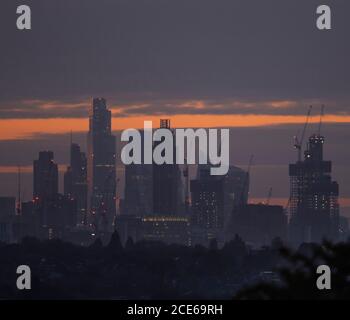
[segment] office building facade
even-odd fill
[[[92,107],[89,118],[88,149],[88,194],[89,208],[88,223],[95,231],[102,232],[112,232],[113,226],[116,211],[116,142],[111,130],[111,111],[107,109],[107,104],[105,99],[101,98],[94,98]]]

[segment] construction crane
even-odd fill
[[[320,118],[318,128],[318,136],[320,136],[322,123],[322,118],[323,120],[325,106],[323,105],[322,104],[321,109]]]
[[[311,107],[310,105],[307,114],[306,119],[302,132],[300,140],[299,139],[297,135],[295,136],[294,137],[294,146],[297,150],[298,154],[298,162],[302,161],[301,160],[301,155],[302,147],[305,135],[306,130],[309,120],[312,109],[312,105]]]

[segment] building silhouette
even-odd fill
[[[240,204],[242,200],[244,204],[247,202],[249,185],[249,178],[246,172],[235,166],[230,166],[228,173],[223,176],[214,176],[210,175],[210,165],[198,165],[197,179],[191,180],[190,185],[192,205],[191,216],[191,227],[193,242],[208,245],[212,239],[217,239],[219,244],[223,244],[230,235],[229,229],[234,208]]]
[[[58,167],[54,160],[54,155],[52,151],[40,151],[39,154],[39,158],[33,162],[33,198],[37,201],[41,201],[53,198],[58,192]]]
[[[153,210],[153,164],[144,164],[144,145],[143,132],[141,132],[142,139],[141,140],[141,164],[130,164],[125,166],[125,178],[124,197],[121,208],[122,214],[134,215],[140,217],[147,214],[151,214]]]
[[[224,225],[224,188],[223,179],[218,176],[210,176],[210,166],[200,165],[198,168],[197,179],[191,181],[190,184],[192,207],[191,214],[191,221],[192,241],[199,244],[208,245],[211,239],[216,239],[220,234],[223,235]]]
[[[240,168],[236,166],[231,165],[226,175],[222,176],[224,187],[223,186],[224,192],[224,227],[226,231],[229,228],[232,215],[234,208],[242,204],[246,204],[248,201],[249,188],[250,178],[249,172],[245,171]]]
[[[318,134],[314,134],[309,139],[306,151],[304,153],[304,160],[298,162],[289,166],[290,185],[290,213],[291,217],[290,226],[290,239],[292,243],[297,244],[304,242],[320,242],[324,239],[337,240],[339,224],[339,207],[338,200],[339,190],[338,183],[332,180],[331,176],[332,166],[332,162],[323,160],[323,149],[325,138]]]
[[[15,214],[16,200],[14,197],[0,197],[0,217],[3,217]]]
[[[173,215],[182,214],[183,204],[182,199],[183,189],[181,177],[181,171],[175,160],[175,145],[173,155],[174,159],[172,164],[160,164],[153,163],[153,214],[158,215]],[[170,127],[170,119],[160,119],[160,128],[169,130],[174,135]],[[154,148],[162,142],[162,141],[154,143]]]
[[[107,109],[106,99],[102,98],[94,98],[92,107],[89,118],[88,149],[88,191],[89,211],[88,224],[94,228],[97,232],[108,232],[112,231],[112,227],[116,212],[116,145],[115,136],[112,135],[111,128],[111,111]]]
[[[64,194],[71,199],[75,200],[77,204],[77,219],[76,223],[79,225],[87,225],[87,161],[85,153],[81,152],[79,144],[71,143],[70,150],[70,165],[68,166],[64,176]]]
[[[144,164],[143,157],[144,159],[144,147],[143,138],[141,140],[141,164],[130,164],[125,166],[125,174],[124,197],[120,204],[121,214],[116,216],[116,227],[122,243],[126,243],[129,238],[133,239],[134,242],[144,239],[143,235],[144,235],[145,220],[142,220],[144,216],[152,215],[153,211],[153,164]],[[143,132],[140,134],[143,136]]]
[[[33,208],[33,224],[36,224],[28,229],[35,230],[35,232],[37,237],[43,239],[62,238],[67,230],[75,226],[76,224],[76,210],[77,206],[75,200],[58,193],[58,167],[54,160],[54,155],[52,151],[43,151],[39,153],[39,158],[33,162]],[[28,213],[24,212],[24,216]],[[30,210],[29,205],[27,210]]]
[[[190,238],[189,231],[189,218],[185,213],[182,195],[182,189],[181,170],[174,160],[172,164],[159,164],[154,163],[150,165],[126,165],[125,198],[123,202],[123,214],[117,217],[117,229],[124,243],[130,236],[134,241],[145,240],[160,241],[166,243],[176,243],[185,245],[189,245]],[[163,118],[160,122],[160,128],[173,132],[170,127],[170,120]],[[154,143],[153,148],[155,148],[163,142],[159,141]],[[175,151],[173,154],[175,159]]]
[[[153,186],[152,181],[152,165],[139,164],[141,165],[130,164],[126,166],[125,171],[125,186],[123,206],[123,214],[126,214],[140,216],[152,213]]]
[[[232,228],[232,233],[238,235],[249,245],[257,248],[263,246],[271,245],[272,240],[278,238],[284,242],[287,238],[288,221],[283,206],[275,205],[271,205],[263,203],[257,204],[247,204],[241,207],[234,214]]]
[[[13,197],[0,197],[0,241],[3,242],[8,243],[13,241],[15,232],[15,224],[14,224],[16,208],[16,199]]]

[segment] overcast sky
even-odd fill
[[[2,46],[0,59],[1,117],[32,117],[31,111],[37,117],[47,117],[51,112],[35,112],[39,105],[38,101],[80,102],[92,96],[101,95],[108,97],[110,103],[127,104],[146,101],[155,105],[147,107],[146,112],[156,111],[166,103],[181,100],[207,100],[209,105],[223,103],[223,110],[219,108],[218,113],[271,113],[270,106],[263,102],[274,100],[292,101],[321,100],[329,105],[328,113],[347,112],[350,88],[350,43],[349,39],[350,21],[350,2],[342,0],[325,1],[332,7],[332,31],[319,31],[316,27],[316,7],[322,3],[316,0],[215,0],[35,0],[27,1],[32,10],[32,30],[20,32],[16,28],[16,6],[26,1],[2,0],[0,14],[0,31]],[[245,101],[258,103],[248,110],[229,107],[230,102]],[[274,108],[273,113],[305,114],[297,103],[287,110]],[[87,116],[82,108],[73,114],[67,109],[65,116]],[[34,101],[19,112],[22,101]],[[56,112],[62,117],[64,112],[52,109],[52,117]],[[177,112],[175,103],[169,112]]]

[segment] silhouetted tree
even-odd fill
[[[299,248],[299,250],[295,252],[287,248],[282,248],[280,251],[281,255],[285,258],[288,263],[287,265],[279,268],[280,283],[262,283],[242,290],[236,295],[235,299],[294,299],[298,300],[311,299],[350,299],[350,288],[349,284],[350,272],[350,245],[345,243],[332,244],[326,241],[321,245],[309,245],[305,244]],[[317,267],[323,264],[329,266],[331,270],[331,290],[319,290],[315,284],[319,275],[316,273]]]
[[[134,246],[134,242],[132,238],[130,237],[128,237],[128,238],[125,245],[125,249],[128,250],[132,249]]]
[[[283,242],[281,238],[279,237],[275,237],[277,238],[272,239],[271,244],[271,248],[274,250],[280,250],[283,246]]]
[[[103,244],[100,238],[98,238],[90,245],[90,249],[94,250],[98,250],[102,248],[103,246]]]
[[[107,250],[113,252],[119,252],[123,250],[123,249],[119,235],[117,231],[114,231],[111,237],[109,244],[107,246]]]

